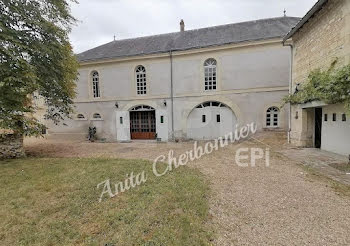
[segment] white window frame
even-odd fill
[[[152,107],[147,105],[139,105],[134,107],[130,110],[128,111],[154,111],[156,110]]]
[[[93,71],[91,74],[92,82],[92,94],[93,98],[99,98],[101,97],[100,84],[100,76],[98,72],[97,71]]]
[[[217,63],[216,59],[212,58],[208,58],[204,63],[204,90],[207,91],[213,91],[217,90],[218,86],[217,67]]]
[[[103,119],[103,117],[101,113],[98,113],[96,112],[91,115],[91,120],[98,121],[102,121]],[[94,116],[97,115],[97,114],[101,117],[97,118]]]
[[[85,121],[88,120],[86,116],[84,115],[86,114],[81,113],[77,113],[75,117],[75,120],[81,121]],[[78,117],[81,115],[84,117],[82,118]]]
[[[200,108],[213,107],[226,107],[228,106],[220,102],[214,101],[208,101],[203,103],[202,103],[196,106],[196,108]]]
[[[266,111],[266,121],[265,123],[267,128],[278,128],[280,124],[280,110],[279,108],[275,106],[270,106]]]
[[[143,95],[147,95],[147,76],[146,69],[144,66],[140,65],[136,67],[135,71],[136,89],[136,94],[141,96]]]

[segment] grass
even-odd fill
[[[348,173],[350,173],[350,164],[342,163],[340,164],[333,164],[329,165],[341,171]]]
[[[155,177],[152,173],[151,163],[147,161],[137,160],[105,159],[88,159],[66,158],[59,159],[45,158],[31,158],[27,159],[0,161],[0,245],[9,245],[126,245],[210,245],[213,235],[212,231],[208,224],[208,186],[204,178],[198,171],[185,167],[181,167],[163,177]],[[148,178],[146,183],[110,199],[105,196],[102,202],[97,202],[103,188],[97,189],[97,184],[109,178],[112,184],[125,180],[127,174],[133,172],[138,173],[145,170]]]
[[[326,186],[328,186],[332,188],[337,194],[350,197],[350,186],[348,185],[343,184],[324,175],[316,171],[310,167],[309,167],[302,165],[301,167],[304,169],[309,176],[310,179],[315,179],[323,182],[327,184]]]

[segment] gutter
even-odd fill
[[[191,52],[188,54],[205,52],[207,51],[202,49],[213,49],[218,50],[235,48],[242,47],[259,45],[269,43],[279,43],[283,36],[279,36],[277,37],[271,37],[263,39],[248,40],[244,40],[237,42],[231,42],[220,44],[216,44],[204,46],[192,47],[181,49],[171,49],[172,53],[177,52]],[[164,57],[171,51],[165,50],[163,51],[158,51],[140,54],[125,55],[121,56],[113,57],[114,56],[89,59],[82,59],[78,61],[81,66],[89,65],[93,64],[106,63],[121,61],[127,61],[141,59],[146,59],[153,58],[153,56],[160,57]]]
[[[291,51],[290,62],[290,71],[289,88],[289,95],[293,94],[292,93],[293,74],[293,65],[294,59],[293,55],[294,47],[292,44],[285,44],[285,41],[282,42],[283,46],[289,46]],[[291,142],[291,121],[292,115],[291,108],[291,103],[289,103],[289,109],[288,126],[288,144],[292,143]]]
[[[174,101],[173,84],[173,55],[172,50],[169,51],[170,59],[170,74],[171,92],[170,94],[171,98],[171,138],[173,142],[175,140],[174,133]]]

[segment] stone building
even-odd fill
[[[281,100],[288,92],[291,53],[288,47],[281,46],[283,38],[300,19],[292,17],[280,17],[185,31],[185,23],[181,20],[179,32],[122,40],[116,40],[77,55],[80,62],[77,96],[75,100],[76,114],[59,126],[49,126],[49,134],[67,134],[71,136],[86,137],[89,126],[97,126],[97,137],[112,141],[128,141],[132,139],[151,139],[158,138],[163,141],[178,139],[212,139],[233,131],[239,125],[254,122],[258,124],[259,130],[266,129],[288,130],[288,108],[281,107]]]
[[[310,72],[319,68],[324,69],[328,69],[334,60],[338,59],[337,66],[342,66],[350,63],[350,0],[320,0],[314,6],[290,32],[286,36],[284,39],[286,46],[292,37],[293,62],[291,91],[295,91],[296,86],[305,82]],[[300,146],[315,147],[341,154],[350,155],[350,120],[345,112],[344,105],[327,105],[323,102],[312,102],[303,105],[293,106],[291,112],[291,131],[290,135],[292,143]]]

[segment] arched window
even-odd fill
[[[140,65],[140,66],[137,67],[135,71],[136,73],[136,84],[137,94],[140,95],[145,95],[147,91],[146,87],[146,71],[145,67],[144,67]]]
[[[84,118],[86,117],[82,114],[77,114],[76,118],[80,120],[86,119]]]
[[[197,106],[196,108],[200,108],[213,107],[227,107],[226,105],[216,101],[207,101],[209,102],[205,102]]]
[[[155,109],[153,107],[145,105],[140,105],[135,107],[134,107],[129,111],[155,111]]]
[[[266,113],[266,126],[269,127],[278,127],[279,123],[279,109],[276,107],[269,107]]]
[[[205,89],[206,90],[216,90],[217,86],[217,63],[215,59],[211,58],[205,61],[204,65]]]
[[[100,114],[98,113],[94,113],[93,115],[93,119],[101,119],[102,118]]]
[[[94,71],[92,74],[92,81],[93,97],[95,98],[99,98],[100,96],[100,92],[99,79],[99,75],[97,71]]]

